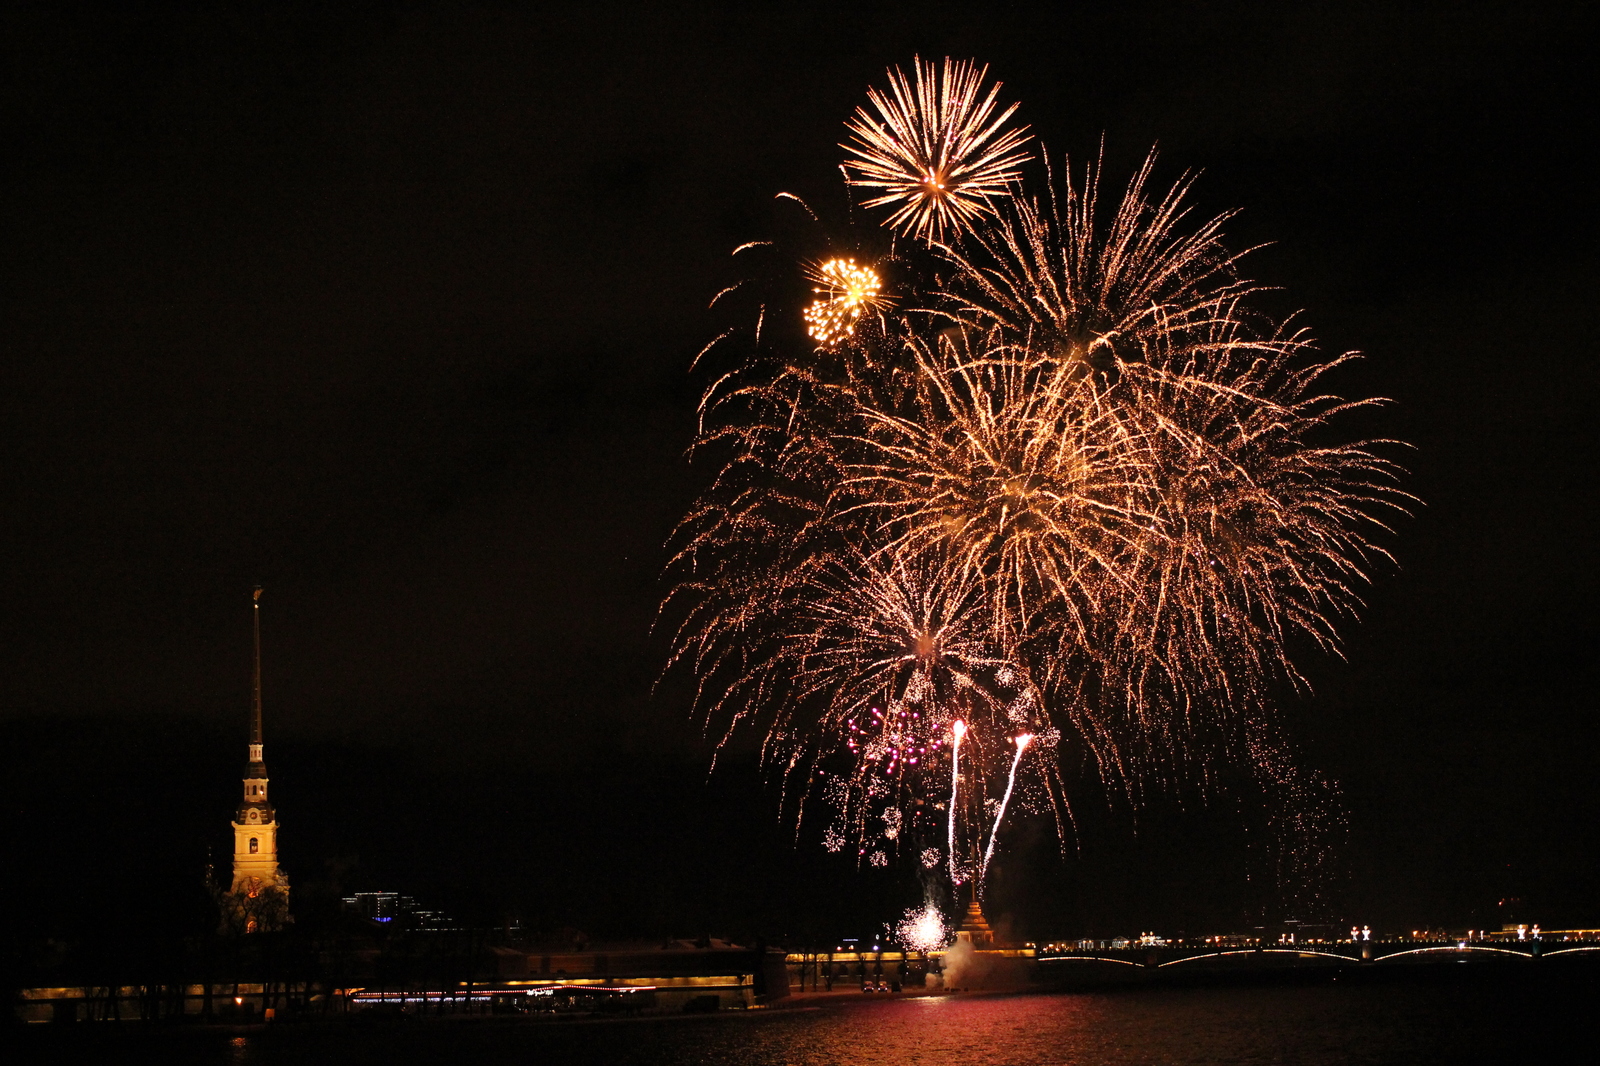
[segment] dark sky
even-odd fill
[[[1408,488],[1426,502],[1394,540],[1400,567],[1380,577],[1344,661],[1308,662],[1316,694],[1283,707],[1306,761],[1342,781],[1352,819],[1350,917],[1394,924],[1487,922],[1500,895],[1521,893],[1545,925],[1600,921],[1590,522],[1594,345],[1593,117],[1579,4],[1058,4],[1047,18],[1010,5],[597,7],[562,17],[529,5],[10,6],[0,18],[0,500],[0,696],[8,863],[24,859],[5,911],[41,928],[108,905],[151,912],[227,838],[248,703],[249,587],[264,583],[268,740],[286,864],[297,886],[401,887],[466,910],[616,932],[868,930],[917,899],[908,873],[861,875],[775,821],[776,799],[736,757],[714,776],[679,687],[649,693],[663,654],[650,634],[665,538],[704,475],[684,464],[700,382],[685,370],[718,323],[706,301],[735,276],[729,249],[764,234],[775,192],[836,199],[841,123],[888,64],[947,53],[987,60],[1052,151],[1094,152],[1121,174],[1159,141],[1164,177],[1199,168],[1201,209],[1244,209],[1229,229],[1262,280],[1281,287],[1330,350],[1367,353],[1340,387],[1396,402],[1358,428],[1410,441]],[[998,874],[996,908],[1035,935],[1235,923],[1243,864],[1226,805],[1178,805],[1095,816],[1064,860],[1036,839]]]

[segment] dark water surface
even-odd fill
[[[372,1025],[294,1026],[241,1034],[214,1032],[25,1032],[22,1061],[162,1062],[182,1066],[287,1066],[291,1064],[410,1064],[599,1063],[646,1066],[711,1063],[787,1066],[942,1064],[1269,1064],[1563,1063],[1588,1058],[1596,1037],[1597,974],[1582,972],[1537,979],[1522,975],[1443,975],[1377,983],[1327,981],[1309,986],[1152,988],[1111,992],[938,997],[873,1001],[828,1000],[784,1008],[728,1015],[607,1021],[405,1020]]]

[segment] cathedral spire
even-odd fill
[[[254,662],[251,718],[249,742],[252,748],[251,755],[252,761],[260,761],[259,749],[263,743],[262,734],[261,665],[260,616],[259,605],[263,589],[259,585],[254,588],[253,596]]]
[[[233,823],[235,843],[230,905],[224,919],[226,925],[233,921],[243,932],[275,927],[287,919],[287,879],[277,862],[277,815],[268,795],[269,780],[265,766],[262,723],[260,610],[261,586],[255,586],[252,599],[253,633],[253,673],[248,745],[249,754],[243,781],[243,795]]]
[[[260,601],[263,589],[259,585],[254,587],[252,599],[253,634],[253,672],[248,744],[248,757],[245,772],[244,803],[239,812],[242,821],[251,807],[258,808],[258,816],[270,821],[273,812],[266,798],[267,788],[267,774],[264,762],[264,752],[262,720]]]

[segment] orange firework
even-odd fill
[[[1223,217],[1186,222],[1188,177],[1152,197],[1148,159],[1109,213],[1100,213],[1098,168],[1074,182],[1070,165],[1039,202],[1015,186],[1026,138],[973,63],[917,63],[853,118],[849,182],[881,192],[869,205],[894,207],[887,223],[927,243],[903,255],[906,290],[891,303],[874,268],[835,257],[807,270],[817,298],[804,314],[813,345],[790,350],[762,335],[763,301],[747,351],[704,394],[697,454],[717,456],[720,472],[677,530],[666,611],[677,616],[672,659],[694,673],[700,710],[725,739],[747,724],[763,734],[763,755],[796,812],[828,808],[824,844],[877,866],[902,853],[980,886],[1013,810],[1053,815],[1062,836],[1070,819],[1058,748],[1072,748],[1131,796],[1221,745],[1237,753],[1244,722],[1262,718],[1274,682],[1298,683],[1297,641],[1335,651],[1371,565],[1385,560],[1383,518],[1408,504],[1377,441],[1332,441],[1330,424],[1354,404],[1327,394],[1321,381],[1345,359],[1320,357],[1303,331],[1251,308],[1256,290],[1222,240]]]
[[[809,335],[822,347],[833,345],[853,335],[860,319],[867,311],[887,309],[891,301],[882,293],[882,282],[877,272],[870,267],[858,265],[852,258],[831,258],[807,273],[815,285],[813,290],[819,297],[807,307],[804,313]]]
[[[971,229],[977,220],[993,211],[993,202],[1010,196],[1009,188],[1020,176],[1020,166],[1031,157],[1022,147],[1029,139],[1025,127],[1008,126],[1017,104],[999,112],[999,83],[982,95],[987,68],[946,58],[941,68],[916,58],[909,79],[898,67],[888,71],[889,91],[869,90],[868,96],[876,115],[861,107],[846,125],[853,138],[842,146],[853,156],[846,163],[850,184],[878,192],[865,206],[893,206],[886,225],[924,240],[939,240]]]

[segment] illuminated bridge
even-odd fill
[[[1130,945],[1126,947],[1089,948],[1040,946],[1037,956],[1040,970],[1069,970],[1091,964],[1134,967],[1146,970],[1241,965],[1363,964],[1368,965],[1450,961],[1497,960],[1526,963],[1552,957],[1600,957],[1600,935],[1588,930],[1584,939],[1480,940],[1444,940],[1420,941],[1416,939],[1296,944],[1244,945],[1202,944],[1176,945]]]

